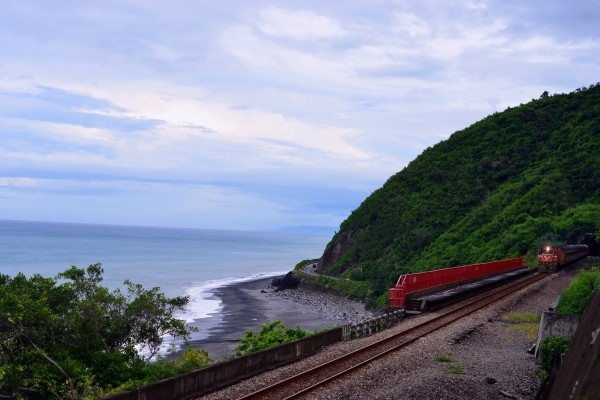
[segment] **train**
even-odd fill
[[[538,252],[538,272],[552,273],[589,255],[589,247],[583,243],[578,245],[545,245],[541,247]]]

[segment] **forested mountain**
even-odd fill
[[[347,278],[363,287],[368,283],[371,304],[385,305],[388,290],[402,273],[434,269],[534,254],[541,242],[565,242],[576,232],[600,230],[600,83],[568,94],[550,95],[546,92],[538,99],[487,117],[425,151],[373,193],[342,223],[339,230],[327,246],[318,266],[323,274]]]

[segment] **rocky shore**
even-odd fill
[[[205,333],[204,338],[190,341],[191,346],[204,349],[216,361],[233,354],[235,348],[247,330],[258,331],[262,325],[279,319],[288,327],[299,327],[308,331],[359,322],[371,318],[375,315],[367,310],[362,303],[341,298],[328,293],[324,293],[302,284],[294,288],[279,290],[273,283],[273,277],[258,280],[234,284],[214,289],[213,296],[221,300],[221,308],[218,313],[206,319],[197,320],[194,324]],[[283,275],[274,279],[283,279]]]
[[[323,319],[339,321],[339,325],[350,323],[354,324],[374,317],[375,313],[366,310],[363,303],[346,299],[327,293],[316,291],[310,287],[301,285],[295,289],[288,289],[280,291],[276,291],[271,288],[267,290],[265,296],[275,301],[291,302],[295,304],[301,304],[319,313]]]

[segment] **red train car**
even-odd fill
[[[561,245],[563,246],[546,245],[541,247],[538,252],[538,271],[548,273],[552,273],[589,255],[589,249],[587,245],[582,244],[580,245]]]
[[[511,259],[491,262],[436,270],[424,272],[401,275],[395,287],[389,290],[389,304],[391,308],[405,308],[407,299],[413,295],[430,291],[440,290],[451,285],[456,285],[502,273],[521,268],[525,265],[525,258]]]

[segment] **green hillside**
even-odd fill
[[[404,169],[393,176],[379,189],[370,195],[341,225],[339,230],[328,245],[319,263],[319,269],[325,274],[370,283],[370,305],[386,305],[387,291],[402,273],[435,269],[533,254],[542,242],[565,242],[575,233],[600,229],[600,83],[571,93],[549,96],[546,92],[537,100],[491,115],[432,147],[427,149]]]

